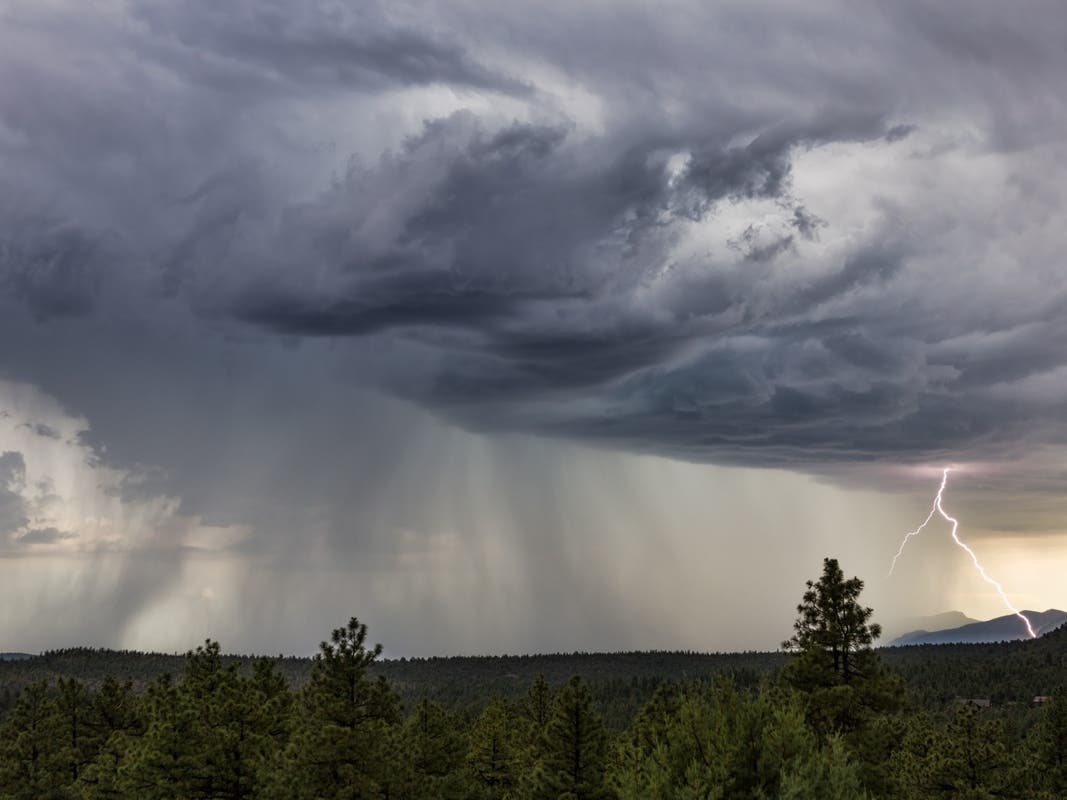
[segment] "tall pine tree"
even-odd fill
[[[366,647],[367,627],[353,617],[346,627],[334,629],[329,642],[323,642],[313,664],[310,680],[301,693],[298,701],[295,727],[284,759],[275,773],[270,796],[290,800],[352,800],[382,796],[392,781],[397,738],[394,730],[399,720],[398,700],[384,679],[372,680],[367,670],[381,653],[381,645]]]
[[[542,735],[541,754],[528,786],[528,795],[531,800],[606,800],[615,796],[606,784],[607,746],[606,734],[599,715],[594,708],[588,686],[576,675],[560,691],[555,699]]]

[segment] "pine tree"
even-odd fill
[[[777,796],[781,800],[863,800],[869,796],[862,786],[858,766],[850,761],[843,740],[834,735],[826,746],[816,751],[812,751],[797,759],[782,776],[780,790]]]
[[[1013,757],[1007,745],[1006,732],[1001,721],[970,705],[961,705],[954,710],[947,724],[936,724],[928,715],[917,715],[909,721],[909,727],[900,748],[892,757],[899,796],[921,800],[947,797],[965,800],[982,800],[995,797],[1018,798],[1035,796],[1028,790],[1029,770],[1023,760]]]
[[[77,781],[81,773],[88,764],[92,762],[104,741],[91,729],[92,698],[87,688],[80,682],[74,679],[60,678],[57,685],[57,693],[55,704],[62,735],[59,758],[62,763],[61,769],[66,773],[65,783],[72,784]]]
[[[182,687],[186,702],[196,709],[194,732],[197,743],[197,759],[200,769],[191,796],[224,800],[241,800],[259,796],[265,782],[267,766],[275,762],[283,740],[284,731],[285,695],[281,694],[280,679],[269,660],[261,659],[255,664],[251,678],[240,675],[237,664],[222,665],[218,643],[209,641],[205,646],[188,655],[186,677]]]
[[[141,699],[142,712],[147,724],[143,735],[131,740],[118,767],[120,797],[140,797],[146,800],[164,800],[177,796],[188,797],[196,765],[195,738],[195,710],[184,701],[178,685],[169,674],[163,673],[151,684]]]
[[[836,738],[824,747],[805,723],[803,706],[798,695],[767,685],[757,693],[740,692],[727,680],[718,680],[711,686],[691,686],[672,703],[656,697],[642,713],[644,732],[621,746],[613,781],[621,800],[691,800],[698,797],[719,800],[742,800],[783,797],[851,800],[862,796],[858,769]]]
[[[1043,787],[1055,797],[1067,797],[1067,689],[1062,687],[1053,692],[1050,699],[1044,706],[1041,719],[1034,731],[1036,757]]]
[[[613,796],[605,781],[605,772],[607,761],[607,739],[601,720],[593,705],[591,696],[585,683],[578,677],[572,677],[555,698],[542,738],[541,756],[530,782],[528,796],[533,800],[604,800]]]
[[[543,675],[539,674],[525,696],[518,704],[519,716],[518,722],[520,751],[518,754],[520,763],[519,770],[522,774],[530,775],[541,757],[541,748],[545,730],[552,711],[552,705],[556,694]]]
[[[867,624],[874,610],[859,604],[858,597],[863,588],[863,582],[857,577],[846,580],[836,559],[826,558],[823,563],[823,574],[817,582],[807,581],[802,603],[797,606],[798,617],[794,625],[794,635],[782,647],[804,655],[814,673],[813,677],[828,684],[849,683],[869,676],[872,669],[872,643],[882,634],[878,623]]]
[[[837,732],[849,734],[862,730],[875,715],[895,712],[902,704],[903,688],[900,680],[885,669],[871,645],[881,634],[880,625],[869,622],[873,610],[857,602],[864,584],[858,577],[846,579],[836,559],[826,558],[823,563],[823,574],[817,582],[808,581],[794,626],[794,635],[782,645],[798,655],[784,670],[782,677],[786,684],[804,693],[808,700],[808,720],[820,734],[827,735]]]
[[[181,685],[163,677],[150,688],[145,700],[148,722],[144,735],[131,742],[118,769],[119,785],[128,795],[150,798],[179,796],[193,800],[244,800],[262,795],[269,771],[284,744],[287,689],[268,661],[255,664],[251,678],[242,676],[236,663],[224,665],[218,642],[210,641],[187,654],[185,670]],[[109,796],[108,772],[98,770],[87,776],[85,783],[93,787],[85,793],[95,797]]]
[[[69,774],[60,748],[65,740],[63,728],[54,703],[49,696],[49,685],[45,680],[23,688],[12,711],[0,730],[0,797],[16,800],[47,800],[66,797],[63,787]]]
[[[410,797],[419,800],[461,800],[467,796],[463,767],[467,744],[457,720],[439,705],[424,699],[418,704],[406,723],[404,732],[405,750],[411,766],[411,779]]]
[[[621,800],[643,800],[654,797],[658,800],[682,800],[686,798],[723,798],[728,784],[730,768],[731,733],[725,723],[736,718],[732,713],[736,708],[734,688],[725,681],[718,681],[714,688],[691,686],[677,695],[665,690],[656,694],[639,714],[627,737],[619,745],[612,782]]]
[[[528,691],[525,701],[522,706],[527,723],[538,740],[541,736],[548,722],[551,712],[554,693],[543,674],[539,674]]]
[[[367,670],[381,652],[381,645],[366,648],[367,627],[353,617],[346,627],[333,630],[330,642],[321,643],[308,684],[299,696],[294,730],[283,762],[274,773],[270,796],[292,800],[305,798],[319,800],[369,798],[384,794],[392,783],[397,738],[393,729],[399,720],[398,700],[384,679],[371,680]]]
[[[516,786],[520,764],[518,744],[507,706],[500,699],[493,699],[483,711],[472,727],[467,758],[467,767],[473,788],[472,795],[485,800],[500,800],[509,794]]]
[[[121,784],[119,769],[130,743],[130,737],[144,734],[144,725],[138,714],[139,703],[133,691],[132,682],[120,683],[110,674],[92,697],[91,710],[85,726],[101,744],[93,760],[80,774],[77,786],[80,796],[88,800],[111,800],[126,796]]]

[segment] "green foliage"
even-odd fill
[[[783,645],[798,655],[783,671],[782,676],[787,684],[806,695],[808,722],[824,737],[834,733],[852,734],[864,730],[874,717],[890,713],[900,708],[903,690],[898,677],[888,672],[872,648],[881,631],[879,625],[868,623],[873,611],[857,602],[864,583],[858,578],[846,579],[836,559],[824,559],[822,577],[816,582],[808,581],[794,626],[794,636]]]
[[[606,800],[613,796],[606,784],[607,750],[607,737],[600,717],[594,708],[588,686],[578,677],[573,677],[556,695],[542,732],[539,758],[524,787],[523,795],[531,800]]]
[[[1032,734],[1034,755],[1041,788],[1052,797],[1067,797],[1067,689],[1061,687],[1054,691],[1049,701],[1045,704],[1040,721],[1035,727]]]
[[[867,623],[874,610],[859,605],[858,598],[864,584],[857,576],[846,580],[836,559],[826,558],[823,563],[823,574],[817,582],[809,581],[801,604],[797,606],[798,617],[794,625],[794,636],[783,644],[783,648],[801,653],[800,662],[811,672],[804,677],[823,685],[847,684],[870,676],[871,645],[881,634],[880,625]]]
[[[710,686],[691,686],[676,697],[662,692],[645,710],[629,736],[620,744],[614,776],[620,800],[713,798],[717,800],[746,800],[750,798],[802,797],[855,798],[863,796],[857,766],[851,762],[841,742],[835,738],[824,746],[806,724],[800,695],[768,686],[757,692],[738,691],[730,682],[721,680]]]
[[[522,756],[523,741],[518,733],[518,718],[503,701],[497,699],[490,702],[475,722],[470,733],[467,766],[471,796],[480,800],[500,800],[511,795],[518,781],[518,777],[524,763]]]
[[[20,695],[11,714],[0,732],[0,797],[16,800],[39,800],[68,797],[63,787],[69,774],[64,768],[66,759],[63,752],[67,739],[55,706],[48,693],[48,685],[42,682],[27,687]]]
[[[848,756],[843,740],[835,736],[820,750],[809,752],[794,761],[782,776],[779,796],[780,800],[862,800],[869,796],[862,786],[859,768]]]
[[[298,697],[295,725],[281,768],[275,772],[270,795],[282,798],[349,799],[375,796],[396,782],[395,758],[400,740],[393,729],[399,722],[399,704],[385,679],[371,680],[367,669],[380,654],[381,646],[366,648],[367,627],[353,617],[346,627],[333,630],[331,641],[321,643],[308,683]]]
[[[901,749],[894,757],[898,796],[920,799],[929,798],[957,798],[961,800],[983,800],[1002,797],[1013,798],[1033,797],[1025,762],[1010,751],[1003,721],[972,705],[960,704],[943,724],[928,715],[918,715],[910,721]]]
[[[631,652],[627,653],[583,653],[376,660],[368,670],[372,677],[384,676],[408,709],[425,697],[473,719],[493,696],[519,702],[540,673],[550,685],[560,685],[572,675],[580,675],[587,681],[609,732],[626,729],[660,685],[729,675],[739,687],[756,687],[767,677],[773,678],[797,656],[784,652],[706,653],[688,652]],[[930,645],[876,650],[883,664],[906,683],[908,694],[918,706],[933,708],[950,703],[958,696],[991,699],[995,705],[1017,702],[1028,705],[1035,695],[1049,695],[1067,676],[1067,626],[1034,640],[970,645]],[[180,675],[185,666],[182,656],[82,649],[49,652],[23,661],[0,662],[0,722],[21,689],[42,679],[54,685],[59,677],[75,677],[95,692],[108,676],[130,683],[139,694],[161,673]],[[291,688],[300,688],[307,684],[314,661],[308,658],[283,657],[272,662]],[[236,664],[242,673],[247,673],[255,659],[245,656],[223,656],[223,664]]]
[[[82,796],[89,799],[122,797],[124,793],[120,781],[119,768],[130,745],[130,737],[142,735],[144,730],[139,713],[139,702],[133,691],[132,682],[121,683],[109,675],[92,697],[92,711],[86,726],[99,745],[94,758],[79,775],[77,788]]]
[[[406,796],[428,800],[459,800],[467,795],[466,776],[463,771],[467,748],[466,732],[457,719],[438,704],[423,699],[405,723],[403,740],[410,767],[411,776]]]
[[[990,646],[923,647],[877,653],[870,648],[879,631],[858,599],[863,584],[827,559],[821,580],[807,584],[789,654],[619,654],[379,661],[380,647],[368,647],[366,627],[353,619],[324,642],[314,660],[226,657],[212,640],[181,658],[72,649],[0,666],[0,800],[170,800],[370,798],[377,800],[698,800],[923,800],[927,798],[1067,798],[1067,696],[1051,689],[1067,669],[1067,629],[1027,642]],[[955,694],[994,698],[993,706],[980,709],[949,702]],[[1052,693],[1051,700],[1039,707],[1005,701]],[[879,655],[911,678],[911,696]],[[565,670],[591,677],[564,679]]]

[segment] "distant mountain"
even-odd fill
[[[966,644],[1021,640],[1029,638],[1025,624],[1014,613],[986,621],[975,621],[957,627],[931,630],[926,628],[915,630],[898,637],[888,644],[890,646],[902,646],[924,644]],[[1067,612],[1055,609],[1050,609],[1043,612],[1039,612],[1027,610],[1023,612],[1027,617],[1039,636],[1053,630],[1067,622]]]
[[[959,611],[950,611],[932,615],[900,619],[883,625],[881,644],[886,644],[899,638],[917,632],[936,632],[959,627],[981,621],[970,617]]]
[[[32,658],[32,654],[16,652],[0,652],[0,661],[18,661]]]

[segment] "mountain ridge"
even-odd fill
[[[891,647],[900,647],[927,644],[984,644],[1005,641],[1016,641],[1030,638],[1025,624],[1016,614],[1008,614],[989,620],[972,622],[955,627],[936,630],[919,629],[900,635],[887,644]],[[1067,612],[1057,609],[1048,609],[1042,612],[1026,610],[1021,611],[1030,621],[1036,633],[1040,636],[1058,628],[1067,622]]]

